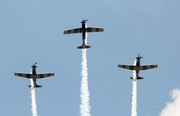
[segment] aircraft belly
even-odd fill
[[[140,74],[139,73],[139,70],[136,70],[136,75]]]
[[[36,81],[36,76],[34,74],[32,77],[34,84]]]
[[[86,38],[86,33],[84,32],[83,31],[82,36],[84,38],[81,38],[85,40]]]
[[[138,78],[139,70],[133,70],[133,79],[136,80]]]

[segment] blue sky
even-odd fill
[[[152,0],[142,1],[144,0],[133,1],[129,0],[123,1],[116,0],[112,1],[105,0],[77,1],[63,1],[55,0],[51,1],[45,0],[0,0],[0,46],[1,58],[0,62],[1,76],[1,95],[0,100],[1,110],[0,115],[9,116],[15,115],[20,116],[31,116],[31,107],[30,90],[28,87],[30,80],[14,76],[14,72],[31,72],[31,63],[38,62],[37,73],[50,72],[54,72],[56,76],[36,81],[43,86],[41,89],[36,89],[37,111],[39,116],[57,116],[61,115],[66,116],[79,116],[80,94],[81,68],[81,51],[75,48],[82,44],[81,34],[67,35],[62,34],[64,30],[80,27],[82,18],[88,19],[87,26],[104,28],[104,33],[92,33],[88,34],[88,45],[92,46],[87,51],[88,74],[90,97],[91,115],[96,116],[129,116],[131,113],[132,81],[128,78],[132,76],[132,71],[117,68],[118,63],[125,64],[134,64],[134,55],[140,53],[143,57],[140,64],[157,64],[160,66],[156,69],[143,71],[138,74],[146,79],[137,82],[137,110],[138,116],[159,116],[160,112],[171,99],[168,93],[175,88],[180,89],[180,83],[179,71],[180,61],[179,63],[180,55],[178,51],[180,42],[180,1],[159,0],[159,1]]]

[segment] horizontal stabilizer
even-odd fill
[[[137,80],[144,79],[143,77],[137,77]],[[130,79],[133,79],[133,77],[130,77]]]
[[[40,85],[34,85],[34,88],[39,88],[43,86]],[[29,87],[33,86],[31,85],[27,86]]]
[[[77,49],[80,49],[91,48],[91,46],[87,46],[86,44],[85,46],[81,45],[83,46],[78,46]]]
[[[136,79],[145,79],[143,77],[139,77]]]

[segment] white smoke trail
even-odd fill
[[[133,75],[132,88],[132,101],[131,106],[132,104],[131,112],[131,116],[137,116],[137,109],[136,111],[137,107],[137,80],[133,79],[136,77],[136,71],[133,71]],[[134,65],[136,65],[136,61],[135,59]]]
[[[32,109],[31,107],[32,116],[39,116],[37,114],[37,110],[36,99],[34,86],[33,79],[30,79],[31,89],[31,98],[32,104],[31,102]]]
[[[132,104],[131,112],[131,116],[137,116],[137,110],[136,112],[137,102],[137,82],[138,81],[134,80],[132,82],[133,87],[132,88],[132,101],[131,106]]]
[[[179,89],[175,89],[171,91],[170,94],[173,101],[172,102],[168,102],[166,105],[166,106],[161,112],[160,116],[180,116],[180,90]]]
[[[81,87],[81,96],[80,94],[81,99],[80,110],[80,115],[83,116],[91,116],[90,111],[89,98],[90,94],[88,88],[88,74],[87,69],[88,71],[87,66],[87,62],[86,53],[86,49],[82,49],[82,61],[81,66],[82,64],[82,69],[81,76],[82,74]],[[87,32],[86,34],[85,45],[87,42]]]
[[[87,69],[88,71],[87,66],[86,51],[86,49],[82,49],[82,71],[81,76],[82,74],[81,89],[81,93],[80,98],[81,96],[80,112],[81,116],[91,116],[90,113],[89,98],[90,93],[89,95],[88,84],[88,74]]]

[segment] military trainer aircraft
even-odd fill
[[[39,79],[47,77],[54,76],[54,73],[47,73],[41,74],[37,74],[36,71],[37,65],[36,67],[37,61],[35,64],[31,66],[32,68],[32,73],[31,74],[21,73],[14,73],[15,76],[18,76],[30,79],[32,78],[33,80],[34,85],[30,85],[27,87],[33,87],[37,88],[42,87],[41,85],[37,85],[36,80],[37,79]]]
[[[145,70],[149,69],[156,68],[159,66],[157,65],[140,65],[140,59],[144,57],[139,56],[141,55],[139,54],[136,58],[136,60],[134,64],[135,65],[128,65],[118,64],[118,67],[121,68],[132,70],[134,71],[135,75],[132,75],[134,76],[129,78],[135,80],[143,79],[143,77],[139,77],[139,75],[138,75],[140,70]]]
[[[64,34],[71,34],[78,33],[82,33],[82,41],[83,41],[82,45],[77,47],[79,49],[81,49],[90,48],[91,46],[86,45],[85,38],[86,40],[86,33],[89,32],[102,32],[105,30],[102,28],[98,28],[90,27],[86,27],[86,21],[87,21],[89,20],[84,20],[84,19],[80,22],[82,23],[82,27],[81,28],[77,28],[64,31]]]

